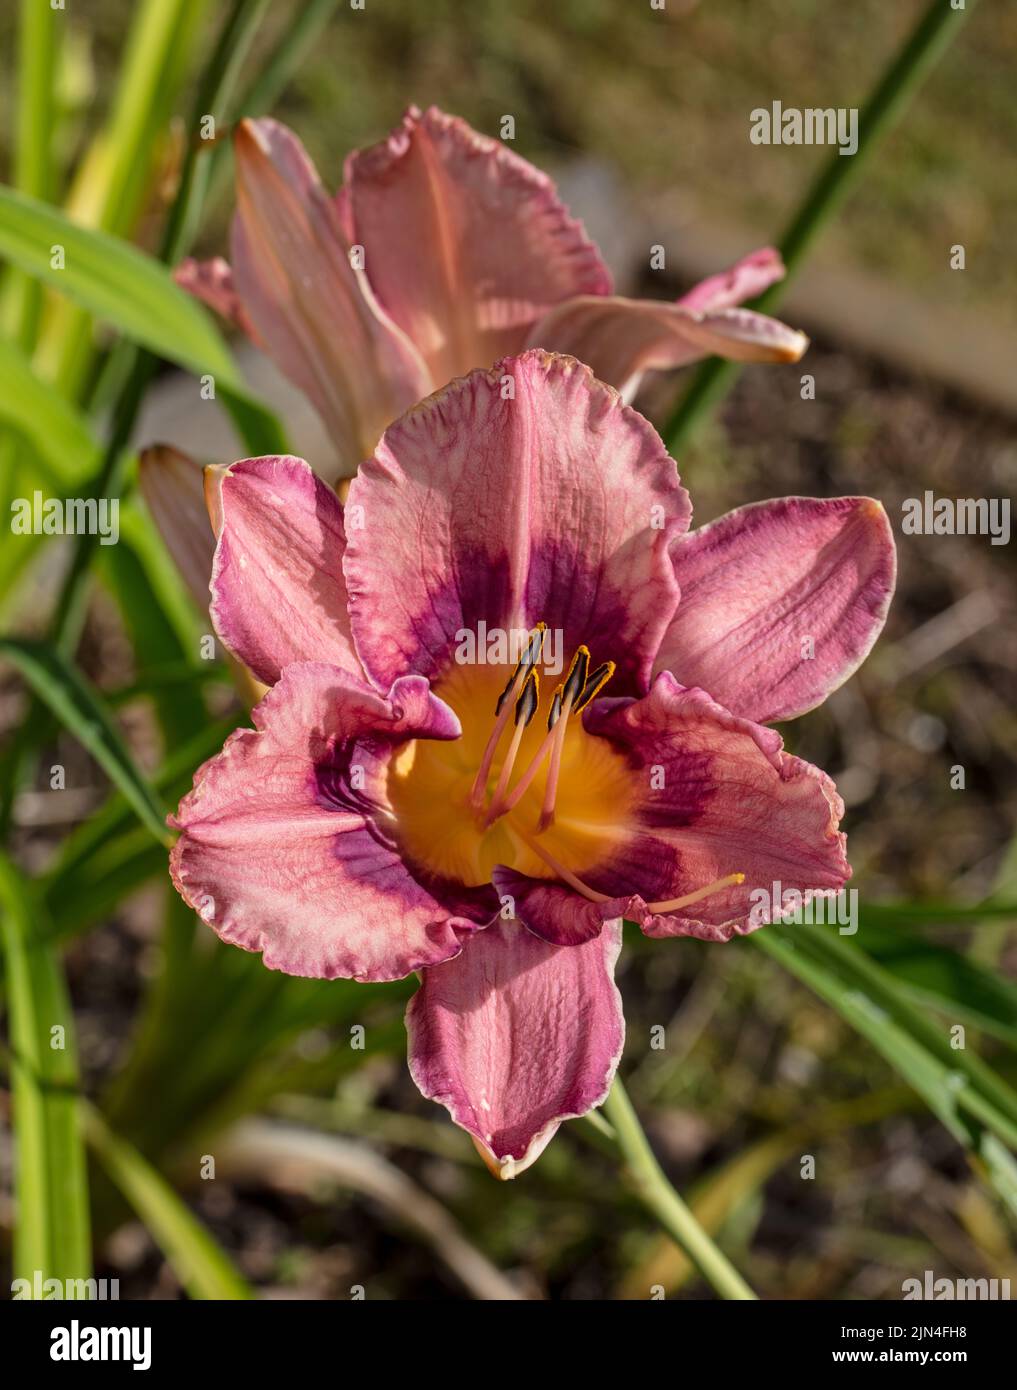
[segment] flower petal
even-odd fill
[[[849,878],[844,836],[836,829],[844,808],[831,780],[816,767],[785,753],[778,733],[732,715],[701,690],[682,687],[665,672],[643,700],[596,700],[585,716],[587,731],[608,739],[625,755],[640,795],[612,857],[582,876],[586,886],[606,899],[594,903],[563,883],[528,878],[502,868],[494,872],[496,892],[511,897],[516,917],[543,940],[569,948],[598,934],[604,922],[623,917],[636,921],[648,936],[693,936],[723,942],[769,922],[774,895],[793,889],[807,902],[814,894],[837,892]],[[649,906],[681,898],[738,872],[746,875],[743,883],[730,885],[684,907],[662,912]]]
[[[895,584],[896,557],[891,529],[882,505],[868,498],[811,499],[787,498],[745,506],[689,534],[673,552],[682,598],[659,651],[654,670],[670,669],[683,684],[700,686],[736,713],[761,723],[790,719],[818,705],[857,669],[882,629]]]
[[[309,397],[332,433],[339,456],[351,467],[371,452],[385,425],[432,388],[420,355],[377,303],[363,271],[354,268],[335,202],[326,194],[302,145],[291,132],[271,119],[243,120],[236,135],[237,212],[233,228],[233,280],[248,318],[278,365]]]
[[[338,669],[321,663],[292,664],[253,712],[254,730],[238,730],[196,774],[194,787],[168,822],[182,833],[171,854],[171,870],[178,892],[224,940],[263,954],[265,966],[301,976],[387,981],[450,958],[460,951],[459,933],[478,926],[464,903],[414,879],[386,834],[385,778],[389,758],[408,738],[455,738],[460,732],[457,719],[418,676],[396,682],[387,699]]]
[[[345,542],[342,506],[334,492],[319,480],[304,460],[290,456],[267,456],[239,461],[225,470],[210,470],[209,507],[218,537],[211,583],[213,624],[223,643],[266,684],[274,684],[287,663],[322,660],[362,678],[362,670],[354,652],[342,565]]]
[[[621,945],[621,923],[609,923],[601,936],[582,946],[558,948],[546,944],[514,922],[499,918],[489,928],[472,936],[454,961],[426,970],[407,1011],[410,1070],[423,1095],[446,1106],[455,1122],[468,1131],[498,1177],[513,1178],[534,1162],[564,1120],[582,1115],[605,1100],[623,1047],[624,1030],[621,999],[612,975]]]
[[[786,272],[780,253],[774,248],[766,247],[755,251],[744,257],[727,270],[704,279],[677,301],[680,305],[697,312],[735,307],[761,294],[773,284],[783,279]]]
[[[784,752],[779,734],[732,713],[701,690],[681,687],[669,673],[662,673],[642,701],[600,700],[588,709],[585,721],[588,732],[607,738],[625,753],[642,792],[629,836],[620,845],[613,862],[585,878],[595,889],[616,899],[630,893],[622,914],[637,921],[649,936],[690,935],[721,941],[753,929],[768,918],[758,911],[759,893],[777,883],[805,894],[840,890],[851,874],[845,852],[846,838],[838,829],[844,806],[831,779],[817,767]],[[645,905],[678,899],[738,872],[745,879],[674,912],[650,912]]]
[[[139,463],[139,485],[146,504],[173,560],[200,608],[204,611],[209,607],[209,581],[212,570],[215,539],[205,507],[202,465],[169,445],[156,445],[141,451]]]
[[[225,319],[244,331],[254,342],[263,347],[255,329],[244,309],[235,285],[232,269],[224,258],[218,257],[200,262],[188,256],[174,271],[173,277],[177,284],[200,300]]]
[[[571,299],[550,312],[534,329],[529,342],[546,350],[572,354],[590,366],[596,376],[617,388],[627,401],[633,397],[645,370],[674,368],[713,354],[743,362],[797,362],[809,344],[805,335],[772,318],[745,309],[725,308],[694,311],[681,303],[586,296]]]
[[[510,900],[516,918],[543,941],[562,947],[575,947],[600,934],[605,922],[622,917],[625,903],[612,898],[617,908],[613,915],[605,910],[605,904],[590,901],[571,888],[553,880],[531,878],[505,866],[499,866],[493,871],[492,882],[502,904]]]
[[[422,114],[413,107],[386,141],[349,156],[344,173],[355,240],[365,245],[367,275],[382,304],[423,353],[436,386],[523,348],[530,328],[552,305],[575,294],[609,294],[611,279],[596,249],[560,201],[549,178],[497,141],[480,135],[461,120],[432,107]]]
[[[356,508],[357,526],[350,528],[344,564],[357,651],[379,688],[407,670],[439,677],[451,663],[457,635],[486,622],[489,628],[531,629],[538,620],[561,632],[566,657],[586,642],[596,662],[614,658],[619,668],[611,689],[644,690],[651,661],[677,601],[669,545],[686,530],[691,509],[672,462],[652,427],[574,360],[530,352],[456,382],[409,413],[386,432],[375,458],[363,465],[350,487],[346,511]],[[506,400],[504,382],[515,390]]]

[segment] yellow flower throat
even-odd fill
[[[457,741],[414,740],[392,762],[387,787],[400,841],[408,857],[431,872],[473,887],[489,883],[494,866],[501,864],[535,878],[569,878],[604,860],[626,834],[635,795],[633,768],[609,742],[586,732],[578,715],[613,675],[613,662],[591,669],[588,649],[580,647],[564,681],[553,691],[540,678],[543,625],[534,632],[517,667],[459,665],[433,686],[435,692],[458,716],[464,733]]]

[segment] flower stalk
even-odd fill
[[[618,1076],[602,1109],[614,1129],[616,1141],[640,1199],[657,1218],[716,1292],[725,1300],[752,1301],[758,1297],[699,1223],[690,1209],[668,1181],[639,1122],[637,1115]]]

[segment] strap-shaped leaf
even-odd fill
[[[84,678],[55,648],[44,642],[13,638],[0,638],[0,656],[13,664],[55,716],[95,759],[121,791],[147,829],[164,845],[171,840],[165,824],[165,812],[147,781],[135,765],[101,699]]]
[[[12,343],[0,336],[0,422],[13,427],[23,434],[58,483],[76,483],[95,470],[100,451],[84,416],[64,397],[35,373],[28,358]]]
[[[175,284],[168,268],[123,240],[78,226],[53,207],[8,188],[0,187],[0,256],[79,303],[151,351],[198,374],[211,373],[224,387],[242,392],[242,383],[226,346],[207,311]]]
[[[3,950],[9,1024],[16,1190],[19,1215],[15,1236],[14,1276],[28,1280],[34,1297],[36,1270],[43,1279],[60,1279],[63,1297],[88,1297],[75,1281],[91,1278],[88,1188],[77,1095],[78,1075],[72,1014],[56,950],[41,940],[38,903],[13,865],[0,855],[0,940]]]
[[[181,1283],[193,1298],[205,1300],[244,1300],[252,1297],[251,1289],[204,1225],[197,1219],[160,1174],[131,1144],[113,1134],[95,1108],[86,1107],[85,1122],[89,1142],[112,1180],[133,1207],[165,1255]]]

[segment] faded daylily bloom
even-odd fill
[[[421,984],[407,1011],[411,1073],[422,1093],[444,1104],[500,1177],[532,1164],[563,1120],[583,1114],[606,1098],[621,1051],[625,1024],[613,975],[626,917],[651,937],[692,936],[720,943],[760,925],[752,890],[778,882],[803,894],[839,890],[849,877],[840,797],[826,773],[787,752],[769,723],[811,710],[858,667],[882,627],[896,576],[893,540],[883,508],[868,498],[786,499],[747,506],[689,534],[691,503],[654,428],[574,359],[532,350],[456,381],[392,424],[351,484],[346,506],[296,457],[252,458],[210,473],[209,508],[217,537],[210,610],[221,641],[271,688],[245,728],[200,769],[172,824],[180,833],[170,861],[176,888],[224,940],[261,953],[267,966],[298,975],[383,982],[419,972]],[[462,662],[463,632],[526,634],[515,663]],[[560,676],[550,679],[542,661],[549,632],[567,655]]]
[[[424,113],[412,107],[388,139],[346,158],[343,187],[333,196],[324,188],[299,139],[286,127],[268,118],[242,121],[235,137],[237,206],[231,235],[231,260],[186,261],[177,269],[177,281],[245,331],[309,397],[325,424],[337,454],[333,470],[319,469],[333,483],[371,454],[383,429],[417,401],[460,375],[530,346],[573,354],[630,400],[644,371],[679,366],[713,353],[741,361],[797,361],[808,339],[772,318],[736,307],[784,276],[777,251],[759,250],[723,274],[709,278],[676,303],[617,298],[601,255],[560,201],[549,178],[500,142],[480,135],[461,120],[432,107]]]

